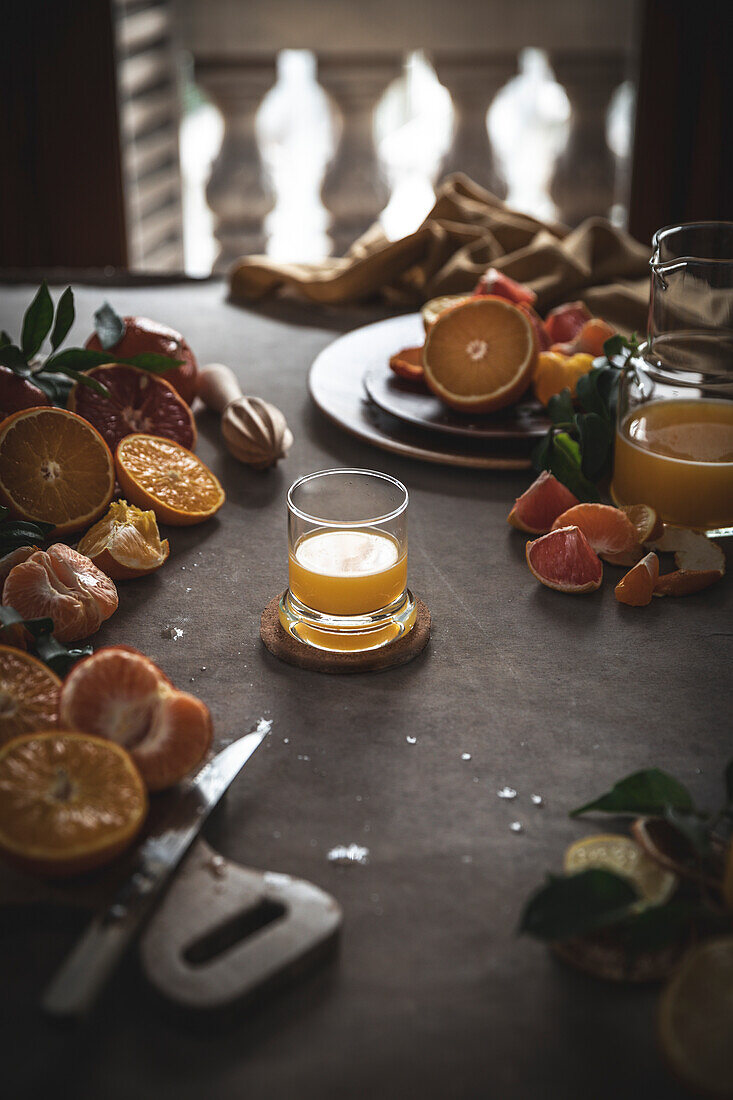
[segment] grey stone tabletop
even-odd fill
[[[224,283],[78,288],[74,343],[89,335],[94,310],[106,296],[120,313],[147,315],[182,330],[200,361],[229,363],[249,392],[281,407],[296,437],[290,456],[275,469],[262,474],[236,463],[221,447],[216,416],[200,411],[198,452],[223,481],[228,501],[215,519],[197,527],[168,530],[172,555],[160,574],[120,584],[120,607],[94,641],[135,645],[155,660],[179,687],[199,694],[212,710],[217,736],[231,739],[265,716],[273,730],[210,824],[206,837],[216,849],[242,865],[299,875],[336,896],[345,913],[339,952],[314,974],[223,1025],[196,1029],[162,1011],[130,957],[82,1037],[55,1033],[36,1013],[37,994],[80,928],[78,918],[59,906],[18,917],[0,909],[5,1096],[37,1095],[69,1075],[77,1100],[123,1100],[175,1096],[178,1100],[396,1098],[672,1098],[682,1094],[661,1065],[655,1045],[655,989],[608,986],[562,966],[540,945],[515,933],[522,904],[575,838],[599,830],[593,823],[569,820],[567,811],[633,770],[658,764],[680,777],[704,803],[720,797],[722,767],[731,754],[731,585],[728,580],[692,598],[656,600],[643,611],[617,605],[610,582],[592,597],[568,598],[537,585],[526,569],[523,538],[504,522],[511,503],[529,482],[528,474],[458,470],[414,462],[372,449],[325,420],[310,404],[305,381],[314,356],[339,333],[382,316],[376,309],[325,310],[289,302],[241,308],[228,303]],[[403,480],[411,492],[409,584],[433,612],[432,644],[414,663],[385,673],[333,678],[280,664],[259,642],[260,611],[287,582],[285,490],[302,473],[335,465],[381,469]],[[0,288],[0,327],[16,332],[33,287]],[[327,860],[330,848],[354,843],[370,849],[366,865],[341,866]],[[518,791],[512,802],[496,796],[506,784]]]

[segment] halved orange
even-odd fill
[[[0,424],[0,500],[16,518],[54,523],[54,535],[67,534],[93,523],[107,508],[114,492],[114,465],[111,453],[99,432],[83,418],[70,411],[53,407],[39,407],[18,411]]]
[[[27,653],[10,646],[0,645],[0,743],[36,729],[55,726],[57,722],[58,703],[61,680],[41,661]]]
[[[120,485],[127,498],[142,509],[152,509],[159,521],[172,525],[193,525],[209,518],[224,504],[225,494],[219,481],[208,467],[190,451],[171,440],[142,433],[134,433],[123,438],[117,447],[115,462]]]
[[[463,412],[490,412],[514,403],[524,394],[530,384],[537,353],[532,325],[525,312],[503,299],[483,297],[471,299],[441,313],[428,333],[423,358],[425,380],[430,389],[450,407]]]
[[[107,514],[86,533],[78,544],[78,551],[86,556],[100,569],[114,580],[135,578],[153,572],[165,562],[169,554],[169,544],[167,539],[161,541],[155,515],[152,510],[144,511],[122,499],[111,503]]]
[[[51,730],[32,733],[13,739],[0,748],[0,853],[25,869],[47,876],[62,877],[80,873],[105,864],[130,845],[144,822],[148,803],[144,783],[130,755],[122,746],[80,732]]]

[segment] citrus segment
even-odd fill
[[[621,506],[621,510],[627,515],[636,529],[638,541],[642,544],[661,537],[664,531],[664,526],[655,509],[645,504]]]
[[[539,354],[533,377],[533,389],[538,401],[546,406],[551,397],[558,395],[565,389],[569,389],[571,398],[575,398],[578,380],[591,370],[593,358],[590,354],[579,353],[568,356],[549,351]]]
[[[61,692],[60,713],[62,723],[113,741],[128,748],[150,790],[164,789],[180,781],[202,762],[211,744],[212,724],[208,708],[197,698],[175,689],[163,672],[146,656],[129,647],[116,646],[103,648],[77,664],[67,676]]]
[[[197,436],[195,422],[189,407],[172,386],[161,377],[128,365],[108,364],[91,369],[86,373],[105,385],[111,396],[106,397],[79,383],[73,387],[69,395],[68,406],[77,412],[97,428],[113,452],[121,439],[133,432],[148,432],[174,440],[189,448],[194,446]]]
[[[661,996],[659,1007],[659,1038],[664,1055],[673,1072],[685,1085],[696,1093],[712,1097],[733,1097],[733,937],[728,936],[709,940],[690,949]]]
[[[578,335],[587,321],[591,320],[591,314],[587,306],[581,300],[564,304],[550,311],[545,320],[545,327],[553,344],[560,343],[569,343]]]
[[[94,427],[72,412],[54,407],[21,410],[0,423],[0,503],[5,504],[16,518],[53,523],[55,535],[71,533],[95,521],[104,511],[112,498],[114,487],[114,466],[109,448]]]
[[[583,838],[570,846],[564,855],[564,870],[566,874],[572,874],[592,868],[598,868],[612,872],[631,881],[639,895],[641,907],[665,904],[677,886],[677,877],[672,873],[662,868],[650,858],[634,840],[622,835],[606,834]]]
[[[187,404],[191,405],[196,394],[198,370],[196,359],[188,344],[179,332],[167,326],[144,317],[126,316],[123,320],[125,328],[122,338],[109,350],[118,358],[129,358],[142,354],[151,353],[166,356],[183,362],[162,374],[163,379],[172,385]],[[85,347],[99,351],[103,350],[96,332],[86,342]]]
[[[46,665],[34,657],[13,647],[0,645],[0,743],[33,730],[55,726],[57,722],[58,700],[61,681]]]
[[[639,553],[639,543],[636,529],[626,513],[612,506],[594,503],[581,503],[571,508],[559,516],[552,526],[556,528],[571,525],[579,527],[597,554],[604,556],[610,555],[617,556],[635,552]]]
[[[64,544],[54,544],[46,551],[37,551],[10,571],[3,588],[2,604],[13,607],[24,619],[51,617],[55,637],[62,642],[73,642],[94,633],[118,607],[118,595],[113,581],[86,557]]]
[[[169,440],[145,434],[133,434],[121,441],[116,453],[116,465],[119,480],[126,497],[140,508],[153,510],[161,522],[181,526],[202,522],[214,514],[224,502],[225,494],[219,481],[203,462],[185,448]]]
[[[603,570],[602,564],[579,527],[570,526],[553,530],[537,539],[526,544],[526,559],[531,572],[544,586],[567,593],[582,594],[599,589],[602,580]]]
[[[442,313],[431,328],[426,341],[423,359],[426,382],[432,391],[448,405],[460,411],[473,412],[489,412],[506,406],[517,400],[528,389],[536,357],[535,340],[531,323],[524,312],[503,299],[476,297]]]
[[[135,578],[153,572],[165,562],[169,553],[168,539],[161,541],[155,516],[152,510],[144,511],[122,500],[112,502],[107,514],[90,529],[78,544],[78,551],[88,557],[99,568],[114,580]]]
[[[390,358],[389,363],[391,370],[399,376],[408,380],[422,380],[424,375],[423,364],[423,345],[403,349]]]
[[[528,489],[517,499],[506,520],[512,526],[527,533],[540,534],[547,533],[558,516],[579,502],[572,492],[547,471],[543,471]]]
[[[653,552],[648,554],[629,571],[615,587],[615,597],[618,602],[630,606],[646,606],[651,602],[654,591],[655,584],[659,575],[659,560]]]
[[[147,811],[147,798],[143,782],[129,754],[119,746],[78,732],[42,731],[15,738],[0,748],[0,851],[14,862],[31,871],[57,877],[79,873],[104,864],[129,846],[141,827]]]

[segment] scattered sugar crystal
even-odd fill
[[[520,833],[523,831],[523,827],[522,823],[518,821],[511,822],[509,827],[512,832],[516,833]]]
[[[179,627],[170,625],[164,628],[161,632],[161,636],[169,638],[176,641],[183,637],[184,633],[183,629]]]
[[[542,796],[538,794],[534,794],[530,795],[532,803],[536,806],[544,806],[544,801]]]
[[[497,796],[502,799],[509,800],[514,800],[517,796],[517,792],[513,787],[505,786],[497,791]]]
[[[329,861],[341,864],[357,864],[364,865],[368,863],[369,859],[369,849],[353,843],[347,846],[340,845],[333,848],[328,852],[327,857]]]
[[[406,738],[407,743],[411,744],[415,744],[417,742],[417,738],[415,736],[407,735]]]
[[[470,761],[471,759],[471,754],[467,752],[463,752],[461,755],[461,759],[464,761]]]

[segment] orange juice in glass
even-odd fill
[[[415,620],[415,602],[407,586],[407,520],[408,494],[403,484],[386,474],[358,469],[337,469],[313,473],[295,482],[288,494],[289,587],[280,600],[279,615],[284,629],[304,643],[332,651],[370,650],[385,645],[411,630]]]
[[[665,522],[721,535],[733,534],[733,223],[709,222],[669,227],[655,233],[651,263],[651,290],[648,339],[620,381],[612,495],[617,504],[645,503],[654,507]]]

